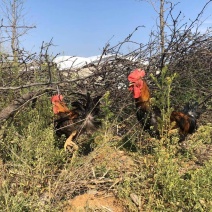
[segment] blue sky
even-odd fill
[[[29,31],[28,35],[23,38],[24,47],[28,50],[34,52],[38,51],[42,41],[48,42],[52,37],[55,47],[51,48],[51,52],[54,54],[60,53],[63,55],[90,56],[101,54],[103,48],[110,39],[111,46],[112,46],[123,40],[138,26],[144,25],[145,27],[139,28],[132,38],[132,40],[140,43],[147,43],[151,29],[153,29],[156,24],[157,15],[151,5],[144,1],[134,0],[25,0],[26,23],[36,25],[36,29]],[[176,6],[175,15],[181,10],[186,19],[184,20],[194,19],[200,11],[203,6],[208,0],[178,0],[182,2]],[[211,15],[212,7],[212,1],[206,9],[203,19],[207,18],[207,19],[202,29],[212,25],[212,19]],[[127,46],[129,52],[133,49],[133,46]],[[171,2],[179,2],[174,0]]]

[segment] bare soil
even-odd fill
[[[91,194],[87,193],[76,197],[68,202],[68,204],[64,211],[65,212],[80,212],[93,211],[118,212],[122,212],[126,211],[124,207],[122,205],[113,194],[99,194],[101,193],[95,194]]]

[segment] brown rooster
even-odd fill
[[[55,115],[54,124],[55,129],[58,136],[65,135],[67,139],[64,145],[65,150],[69,147],[73,148],[74,151],[78,150],[78,148],[77,144],[73,141],[76,137],[77,136],[84,132],[90,133],[94,131],[96,127],[100,125],[100,121],[97,121],[96,118],[99,114],[100,110],[100,103],[99,101],[101,97],[99,96],[95,98],[92,99],[89,93],[85,94],[78,94],[80,93],[76,94],[81,97],[76,101],[72,103],[73,108],[72,110],[68,109],[68,108],[63,100],[63,96],[61,95],[56,95],[52,96],[51,101],[53,105],[53,111]]]
[[[179,128],[180,140],[180,141],[184,141],[186,136],[195,132],[197,128],[197,120],[200,116],[200,114],[201,113],[197,112],[198,108],[198,103],[196,102],[193,104],[187,103],[182,112],[173,111],[171,114],[170,119],[171,122],[175,122],[177,127]]]
[[[161,116],[160,109],[151,105],[150,98],[150,91],[146,82],[144,78],[145,74],[145,71],[141,69],[137,69],[129,74],[128,79],[130,83],[129,88],[130,91],[133,92],[137,111],[136,113],[138,121],[141,123],[145,131],[149,132],[150,135],[159,138],[160,136],[158,128],[158,122],[157,118]],[[179,128],[180,141],[183,141],[187,135],[192,133],[196,130],[197,126],[196,121],[199,116],[196,112],[197,107],[197,103],[193,106],[187,104],[182,112],[174,111],[171,113],[170,120],[171,122],[175,122],[175,127]]]

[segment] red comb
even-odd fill
[[[134,84],[130,85],[129,90],[134,93],[134,98],[139,98],[139,97],[141,93],[141,88],[143,87],[143,83],[144,83],[142,78],[145,76],[145,71],[141,69],[135,69],[134,71],[129,74],[128,79],[131,83],[132,83]]]
[[[61,95],[55,95],[51,97],[51,102],[61,102],[63,100],[63,96]]]
[[[140,79],[144,77],[145,75],[145,71],[141,69],[135,69],[134,71],[129,74],[128,79],[130,82],[135,82]]]

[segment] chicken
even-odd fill
[[[55,115],[54,124],[55,129],[58,136],[65,135],[67,139],[64,145],[65,150],[70,147],[74,150],[72,151],[76,151],[78,150],[78,146],[73,140],[82,133],[87,132],[85,133],[90,133],[94,131],[101,123],[95,118],[99,115],[100,111],[100,103],[99,101],[101,97],[99,96],[92,99],[89,93],[85,94],[76,94],[81,97],[76,101],[72,103],[73,109],[71,110],[68,108],[63,100],[63,96],[61,95],[56,95],[52,96],[51,101],[53,105],[53,111]]]
[[[145,71],[141,69],[137,69],[129,74],[128,79],[130,83],[129,89],[133,94],[137,111],[136,113],[138,121],[142,124],[144,130],[148,132],[152,136],[160,138],[158,127],[158,117],[161,117],[161,113],[159,108],[152,106],[150,100],[151,96],[150,95],[150,91],[146,82],[144,78],[145,74]],[[183,141],[187,135],[192,133],[196,130],[197,126],[196,120],[199,116],[196,111],[198,105],[196,102],[194,106],[187,104],[182,112],[177,111],[173,111],[170,116],[170,122],[175,122],[175,126],[172,128],[179,128],[180,141]]]
[[[201,114],[197,112],[198,107],[198,103],[196,102],[193,104],[187,103],[182,112],[180,111],[174,111],[171,113],[170,120],[171,122],[175,122],[176,123],[175,127],[179,128],[180,140],[180,141],[184,141],[186,136],[195,132],[197,128],[197,119],[198,119],[200,115]]]
[[[134,93],[133,94],[135,100],[136,110],[136,114],[138,121],[142,124],[144,131],[148,131],[151,136],[159,138],[159,134],[157,122],[157,117],[160,116],[160,111],[158,108],[154,107],[151,106],[151,102],[150,101],[151,97],[150,95],[150,91],[146,82],[143,78],[145,75],[145,71],[140,69],[135,69],[128,77],[129,83],[130,81],[129,90]]]

